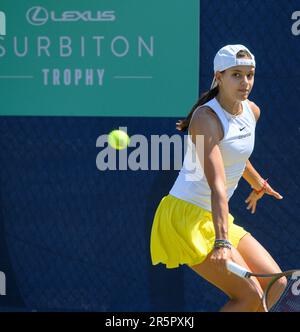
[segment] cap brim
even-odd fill
[[[214,77],[212,82],[211,85],[210,90],[211,88],[211,90],[217,86],[217,82],[215,77]]]

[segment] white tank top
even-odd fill
[[[223,158],[226,180],[227,199],[229,201],[234,192],[243,173],[248,159],[253,151],[255,140],[255,134],[256,120],[253,112],[247,100],[242,102],[243,110],[241,114],[235,116],[224,110],[216,99],[216,97],[198,108],[200,111],[202,106],[208,106],[216,113],[222,125],[224,134],[223,138],[219,143],[219,147]],[[192,160],[195,160],[195,146],[191,139],[190,135],[188,135],[187,148],[182,167],[176,180],[172,188],[169,193],[176,197],[199,206],[211,212],[211,191],[197,156],[196,168]]]

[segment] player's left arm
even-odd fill
[[[259,190],[263,187],[264,180],[252,165],[248,158],[245,168],[243,175],[242,175],[245,180],[249,183],[251,187],[257,190]],[[254,114],[256,121],[257,122],[260,116],[260,108],[253,102],[249,100],[248,101],[250,107]]]
[[[258,191],[262,188],[264,183],[264,179],[261,176],[256,170],[248,159],[242,176],[249,184],[252,188]]]
[[[243,173],[243,178],[249,183],[253,190],[248,197],[245,202],[248,204],[247,209],[251,208],[251,212],[254,213],[256,209],[257,201],[265,194],[271,195],[278,199],[284,198],[270,186],[269,183],[265,183],[265,188],[264,185],[264,178],[258,173],[249,160],[247,160],[244,172]],[[249,101],[249,104],[254,114],[257,123],[260,116],[260,108],[253,102]],[[264,188],[258,195],[255,191],[260,191],[264,186]]]

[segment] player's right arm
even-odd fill
[[[216,238],[221,239],[228,239],[228,215],[229,211],[226,188],[226,179],[223,161],[219,146],[219,143],[223,136],[223,131],[220,123],[215,113],[209,107],[203,107],[195,111],[191,120],[189,127],[189,133],[191,136],[193,143],[196,144],[196,135],[204,135],[204,157],[202,163],[202,167],[211,191],[211,198],[212,214]],[[223,248],[215,250],[216,252],[212,254],[212,259],[221,260],[225,264],[224,260],[229,259],[228,249]],[[201,150],[203,147],[196,145],[196,150],[199,158],[197,159],[201,160]]]

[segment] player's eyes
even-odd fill
[[[240,77],[240,74],[238,73],[234,73],[233,76],[236,77]],[[253,77],[254,75],[255,74],[251,73],[246,76],[248,77]]]

